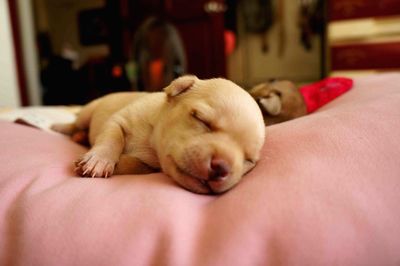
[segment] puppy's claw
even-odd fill
[[[102,156],[92,152],[88,153],[90,154],[85,154],[82,158],[77,161],[75,170],[79,175],[89,177],[103,177],[107,178],[112,175],[114,169],[115,163],[106,156]]]
[[[84,163],[82,158],[78,159],[74,161],[74,165],[78,167],[82,166]]]
[[[85,172],[82,173],[82,177],[83,175],[84,177],[89,170],[89,168],[85,168],[87,169],[83,171]]]
[[[87,154],[85,155],[79,159],[75,161],[75,165],[77,166],[81,166],[84,165],[92,159],[93,155],[91,154],[87,155]]]

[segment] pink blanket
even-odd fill
[[[72,171],[72,161],[85,150],[62,136],[6,122],[0,122],[0,265],[400,265],[400,74],[385,74],[356,79],[353,89],[311,115],[267,128],[267,135],[261,161],[234,189],[220,196],[207,196],[194,194],[181,188],[163,174],[115,176],[109,179],[76,178]]]

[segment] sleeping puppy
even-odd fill
[[[297,87],[292,82],[284,80],[276,81],[259,84],[252,88],[249,92],[259,105],[262,110],[265,124],[270,125],[286,121],[305,115],[307,111],[303,97]]]
[[[261,112],[256,103],[247,92],[232,82],[221,78],[201,80],[194,76],[184,76],[175,80],[161,92],[151,93],[114,93],[95,100],[84,107],[73,124],[54,125],[52,129],[67,134],[89,128],[89,141],[92,148],[76,162],[76,172],[82,176],[99,177],[108,177],[114,174],[141,174],[155,172],[160,169],[185,188],[196,193],[221,193],[231,188],[241,180],[242,176],[254,167],[259,158],[259,154],[264,141],[265,129]]]

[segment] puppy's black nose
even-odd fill
[[[214,157],[213,157],[210,163],[209,175],[208,176],[209,180],[218,181],[223,179],[228,176],[228,175],[230,171],[230,167],[228,163],[224,160],[220,158]]]

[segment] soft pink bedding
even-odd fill
[[[267,135],[261,161],[234,189],[220,196],[197,195],[180,188],[164,174],[114,176],[109,179],[76,178],[72,173],[72,161],[85,150],[62,136],[6,122],[0,122],[0,265],[400,265],[400,74],[384,74],[355,79],[355,87],[314,114],[267,128]]]

